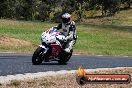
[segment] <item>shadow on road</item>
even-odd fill
[[[52,62],[47,63],[43,62],[45,63],[41,63],[40,65],[61,65],[63,64],[55,63],[50,63]],[[68,65],[66,64],[68,63],[64,64],[62,65]]]

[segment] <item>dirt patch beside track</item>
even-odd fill
[[[1,38],[0,36],[0,45],[9,46],[28,46],[33,45],[31,43],[27,41],[21,40],[14,38],[2,36]]]

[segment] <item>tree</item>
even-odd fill
[[[5,0],[0,0],[0,17],[3,17],[5,13],[5,8],[4,10],[5,4]]]
[[[41,21],[44,21],[49,18],[49,14],[51,11],[51,5],[50,7],[51,3],[47,0],[42,0],[42,1],[39,7],[39,17]]]
[[[130,9],[131,8],[132,0],[121,0],[121,4],[125,5],[124,6],[124,9]]]
[[[110,15],[114,15],[119,9],[119,0],[102,0],[102,15],[105,16]]]
[[[0,14],[1,12],[0,17],[9,18],[14,18],[15,10],[15,5],[14,7],[15,1],[16,0],[1,0],[0,3]]]

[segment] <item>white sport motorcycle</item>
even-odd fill
[[[39,45],[39,46],[35,51],[32,57],[32,61],[33,65],[38,65],[42,63],[42,61],[48,62],[51,61],[58,61],[60,65],[61,64],[66,64],[67,60],[68,62],[70,58],[71,58],[73,50],[72,49],[70,53],[66,53],[64,50],[64,49],[66,45],[65,36],[55,28],[53,27],[48,30],[42,33],[41,38],[41,45]]]

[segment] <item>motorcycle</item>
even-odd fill
[[[48,30],[42,33],[41,38],[41,45],[39,45],[39,46],[35,51],[32,57],[32,64],[34,65],[38,65],[42,63],[43,61],[46,62],[54,61],[58,61],[59,64],[66,64],[68,62],[72,55],[73,50],[70,51],[70,53],[66,53],[64,50],[64,49],[66,45],[65,36],[64,37],[63,33],[59,32],[55,27],[53,27]]]

